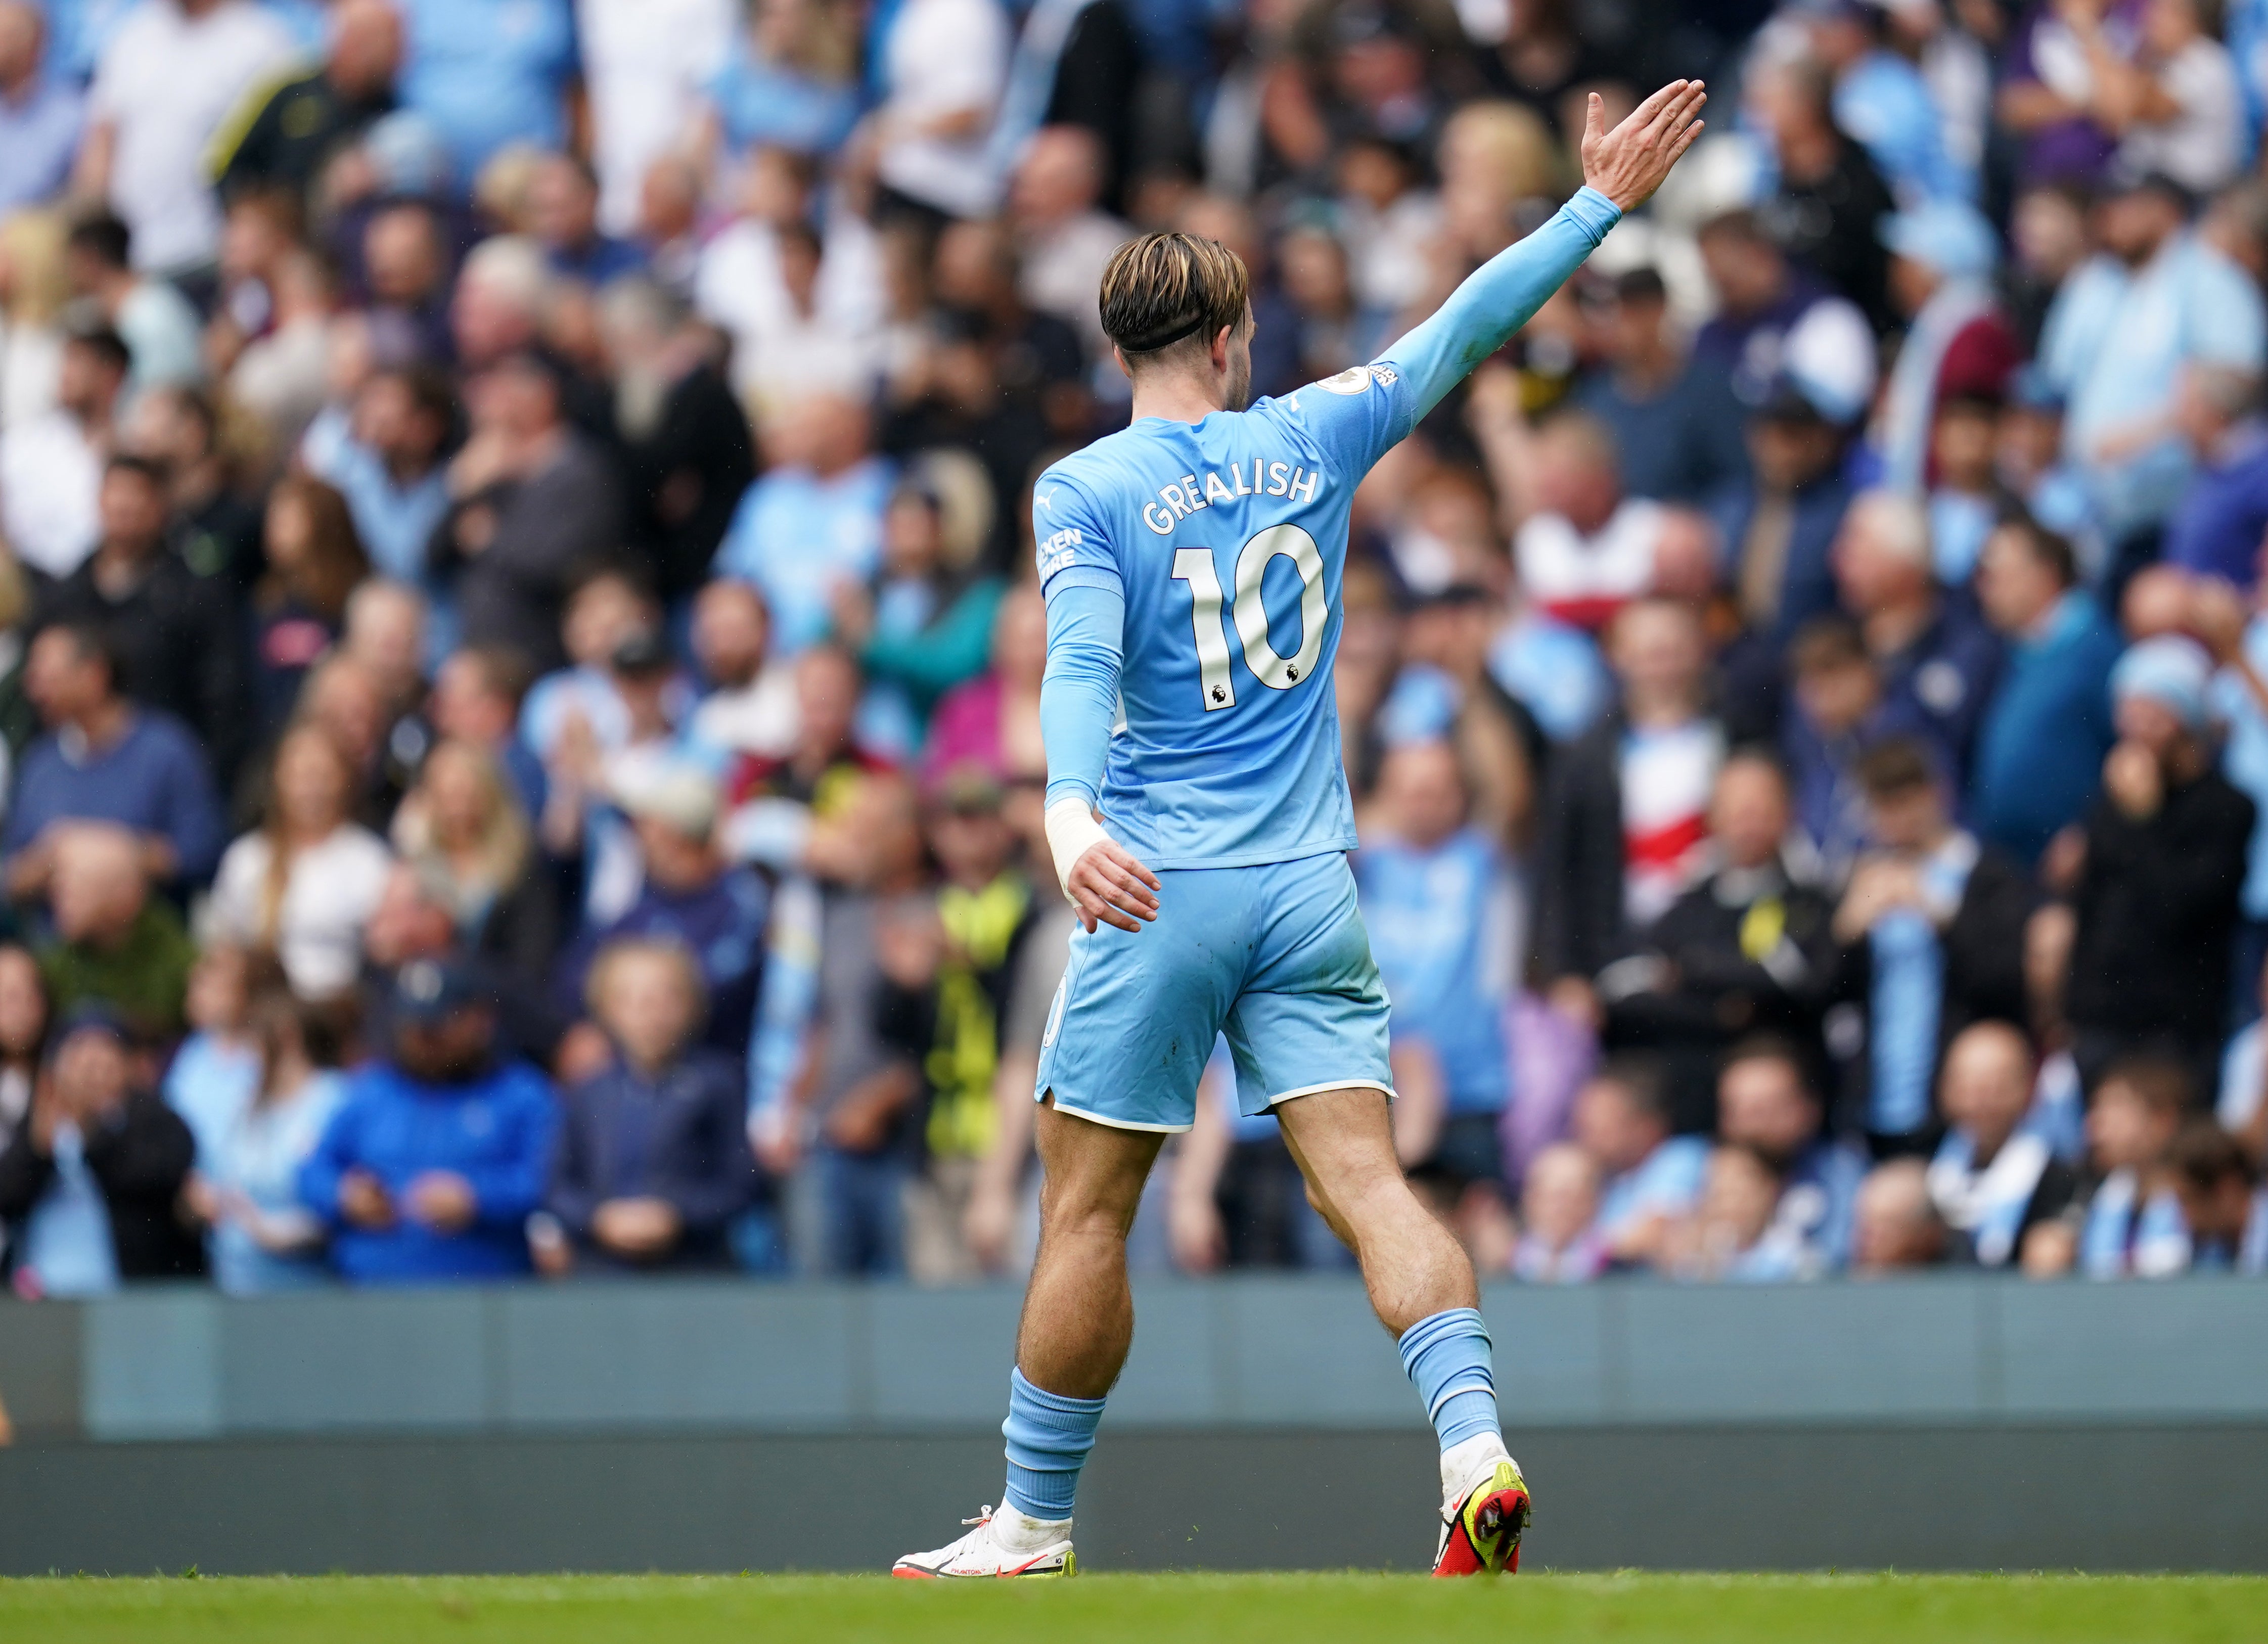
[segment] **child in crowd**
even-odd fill
[[[2180,1272],[2188,1265],[2191,1251],[2178,1198],[2163,1184],[2160,1168],[2188,1105],[2187,1079],[2178,1064],[2136,1058],[2113,1065],[2101,1079],[2087,1118],[2088,1163],[2096,1182],[2078,1233],[2075,1264],[2088,1278],[2159,1277]]]
[[[246,1012],[245,1034],[254,1058],[251,1096],[202,1161],[184,1197],[209,1229],[208,1250],[215,1280],[225,1292],[240,1295],[308,1287],[330,1281],[323,1257],[324,1226],[298,1198],[298,1176],[344,1097],[344,1079],[338,1070],[344,1040],[342,1011],[298,1001],[284,988],[265,988]]]
[[[1521,1235],[1512,1258],[1512,1271],[1520,1279],[1535,1283],[1576,1283],[1594,1279],[1605,1271],[1609,1255],[1595,1227],[1601,1198],[1601,1177],[1598,1165],[1590,1154],[1571,1143],[1558,1143],[1544,1148],[1529,1165],[1521,1200]]]
[[[1785,1180],[1779,1170],[1756,1149],[1726,1144],[1710,1151],[1702,1198],[1694,1213],[1670,1230],[1666,1269],[1683,1279],[1731,1282],[1774,1282],[1814,1276],[1801,1242],[1784,1235],[1777,1217]]]
[[[728,1227],[749,1201],[755,1178],[744,1131],[745,1073],[733,1058],[696,1043],[707,1005],[701,973],[693,955],[672,940],[634,938],[613,941],[598,955],[586,982],[587,1006],[616,1053],[612,1066],[563,1093],[560,1133],[546,1203],[551,1221],[541,1223],[532,1242],[538,1266],[547,1273],[723,1265]]]
[[[2167,1154],[2165,1176],[2181,1206],[2191,1245],[2192,1266],[2198,1270],[2230,1272],[2257,1276],[2268,1272],[2268,1191],[2258,1187],[2258,1170],[2239,1141],[2208,1120],[2193,1120],[2176,1136]]]
[[[260,1076],[260,1045],[250,1021],[254,993],[282,981],[280,969],[270,956],[258,956],[241,944],[213,940],[204,946],[189,974],[185,1008],[191,1032],[176,1051],[161,1086],[166,1102],[187,1122],[196,1139],[200,1167],[210,1170],[225,1138],[254,1097]]]

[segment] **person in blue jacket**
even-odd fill
[[[468,969],[418,959],[397,972],[386,1014],[392,1054],[355,1073],[342,1105],[299,1176],[300,1198],[330,1227],[333,1263],[346,1281],[360,1284],[437,1284],[519,1276],[531,1269],[525,1223],[542,1201],[557,1123],[556,1099],[547,1078],[529,1065],[497,1058],[496,1011]]]

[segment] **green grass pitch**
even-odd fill
[[[1084,1576],[1069,1582],[915,1584],[873,1577],[655,1577],[41,1580],[0,1581],[0,1639],[16,1644],[714,1644],[806,1640],[843,1644],[1325,1644],[1330,1640],[1491,1640],[1516,1644],[1597,1640],[1605,1644],[1936,1643],[1939,1640],[2166,1644],[2268,1639],[2268,1580],[2219,1577],[1531,1575],[1494,1584],[1352,1574]]]

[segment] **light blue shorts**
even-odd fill
[[[1133,934],[1106,925],[1073,933],[1068,963],[1043,1035],[1035,1094],[1065,1112],[1121,1129],[1183,1132],[1194,1124],[1197,1085],[1218,1036],[1225,1035],[1235,1062],[1240,1110],[1255,1117],[1278,1102],[1336,1087],[1369,1087],[1392,1094],[1388,1035],[1388,1004],[1357,904],[1355,881],[1342,852],[1258,866],[1161,871],[1159,918]]]

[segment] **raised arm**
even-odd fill
[[[1573,273],[1623,215],[1648,199],[1705,127],[1698,115],[1706,98],[1702,81],[1678,79],[1661,88],[1610,132],[1604,126],[1603,102],[1595,92],[1589,99],[1581,155],[1586,185],[1548,221],[1471,274],[1435,313],[1384,353],[1410,381],[1412,423],[1425,417],[1454,385],[1499,349]]]

